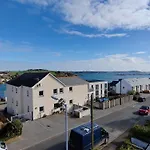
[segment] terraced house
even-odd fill
[[[7,108],[8,113],[15,115],[26,114],[31,114],[31,116],[30,116],[33,120],[36,119],[43,117],[45,115],[51,115],[55,109],[57,109],[59,106],[58,102],[51,97],[54,96],[60,99],[62,98],[67,101],[66,102],[68,106],[68,107],[70,111],[74,103],[81,106],[87,103],[88,99],[88,82],[76,76],[68,77],[58,77],[58,78],[52,75],[51,73],[47,72],[42,72],[40,73],[26,73],[20,76],[15,79],[9,81],[6,85]]]

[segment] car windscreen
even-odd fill
[[[150,108],[147,106],[143,106],[139,109],[148,110]]]

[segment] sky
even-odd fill
[[[131,70],[150,71],[150,0],[0,0],[0,70],[22,70],[34,68],[40,68],[52,70],[75,71],[127,71]]]

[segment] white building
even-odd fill
[[[88,80],[89,84],[89,93],[90,91],[89,97],[93,92],[94,100],[96,98],[107,97],[108,95],[108,82],[107,81],[99,80]]]
[[[116,85],[116,93],[120,93],[121,92],[123,94],[125,94],[130,91],[134,90],[136,92],[141,92],[145,90],[150,90],[150,79],[148,78],[131,78],[127,79],[122,79],[121,82],[121,91],[120,88],[120,80]]]
[[[51,74],[47,72],[40,73],[26,73],[20,76],[15,79],[8,81],[6,85],[7,108],[8,113],[15,115],[26,114],[31,114],[31,117],[33,120],[36,119],[43,117],[44,115],[48,115],[52,114],[53,110],[58,109],[56,108],[60,107],[57,101],[53,99],[52,100],[52,96],[65,99],[67,104],[70,110],[72,108],[73,104],[81,105],[81,106],[87,103],[88,97],[88,82],[76,76],[70,77],[63,77],[57,78]]]

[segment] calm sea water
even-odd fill
[[[76,74],[82,78],[86,80],[105,80],[109,82],[113,81],[114,80],[122,79],[127,78],[141,78],[146,77],[150,78],[150,73],[136,72],[132,71],[134,72],[78,72],[74,73]],[[0,97],[4,97],[4,91],[6,90],[6,86],[5,84],[1,84],[0,87]]]
[[[0,98],[4,98],[5,96],[4,97],[4,92],[6,89],[6,85],[4,84],[0,84]]]
[[[109,82],[113,81],[114,80],[129,78],[141,78],[146,77],[150,78],[150,73],[134,72],[77,72],[76,74],[82,78],[86,80],[105,80]]]

